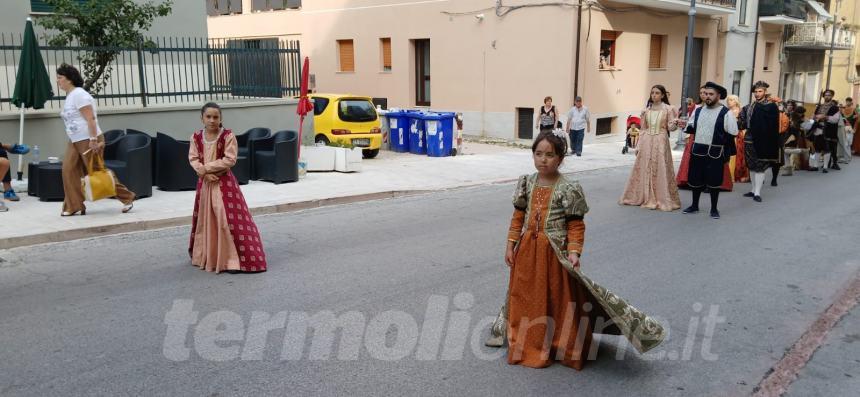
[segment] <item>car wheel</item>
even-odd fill
[[[378,154],[379,153],[379,149],[365,149],[361,152],[363,152],[363,157],[369,159],[375,158]]]
[[[329,140],[325,135],[317,135],[315,139],[315,143],[319,144],[328,145],[330,141]]]

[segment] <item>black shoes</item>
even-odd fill
[[[841,168],[838,164],[834,164],[830,169],[835,170],[841,170]]]
[[[754,195],[753,200],[757,202],[762,202],[762,200],[761,196],[755,196]]]
[[[714,209],[710,211],[710,217],[713,219],[720,219],[720,214],[718,210]]]
[[[778,184],[776,180],[774,180],[771,182],[771,186],[775,187],[779,185]]]
[[[688,207],[682,211],[682,213],[687,214],[692,214],[697,213],[699,212],[699,208],[695,206],[690,206]]]
[[[755,196],[756,195],[752,192],[748,192],[743,195],[743,197],[749,197],[751,198]]]

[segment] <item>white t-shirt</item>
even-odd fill
[[[568,118],[571,119],[571,124],[569,127],[570,130],[583,130],[587,128],[587,123],[591,116],[589,111],[587,107],[583,105],[580,109],[573,105],[568,112]]]
[[[67,134],[72,143],[87,140],[90,138],[88,123],[79,110],[86,106],[91,106],[96,123],[97,134],[101,136],[102,132],[98,124],[97,112],[94,99],[87,91],[77,86],[74,90],[67,94],[64,106],[60,115],[64,122]]]

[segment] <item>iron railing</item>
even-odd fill
[[[807,13],[805,0],[760,0],[759,5],[759,15],[763,17],[774,16],[784,16],[804,20],[806,20]]]
[[[182,103],[197,103],[210,100],[227,100],[249,98],[273,98],[292,97],[299,94],[301,71],[299,42],[274,39],[220,39],[157,37],[149,39],[153,46],[119,47],[88,47],[75,44],[67,46],[49,46],[45,37],[39,40],[47,71],[52,79],[56,78],[55,70],[62,63],[79,64],[79,56],[86,52],[113,52],[118,53],[111,65],[112,71],[104,88],[94,95],[100,106],[147,106],[151,104]],[[21,50],[22,36],[0,33],[0,111],[18,110],[11,103]],[[56,85],[53,92],[57,95],[45,106],[50,109],[60,109],[65,97]]]
[[[833,36],[833,25],[820,22],[809,22],[801,24],[785,26],[785,33],[786,37],[785,44],[785,48],[818,49],[825,50],[830,49]],[[833,49],[842,50],[848,50],[853,49],[855,42],[855,32],[846,29],[842,27],[837,28]]]

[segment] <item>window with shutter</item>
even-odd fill
[[[599,69],[614,69],[616,57],[616,42],[621,33],[616,31],[610,31],[602,30],[601,35],[599,61]]]
[[[381,38],[380,43],[382,63],[382,71],[392,71],[391,48],[391,38]]]
[[[30,0],[31,8],[31,13],[53,13],[54,9],[52,5],[49,5],[46,1],[42,0]],[[82,4],[88,0],[76,0]]]
[[[338,40],[337,42],[338,48],[339,58],[340,72],[355,72],[354,53],[354,49],[353,40]]]
[[[656,69],[665,68],[664,55],[664,49],[667,36],[661,35],[651,35],[651,40],[649,56],[649,68]]]

